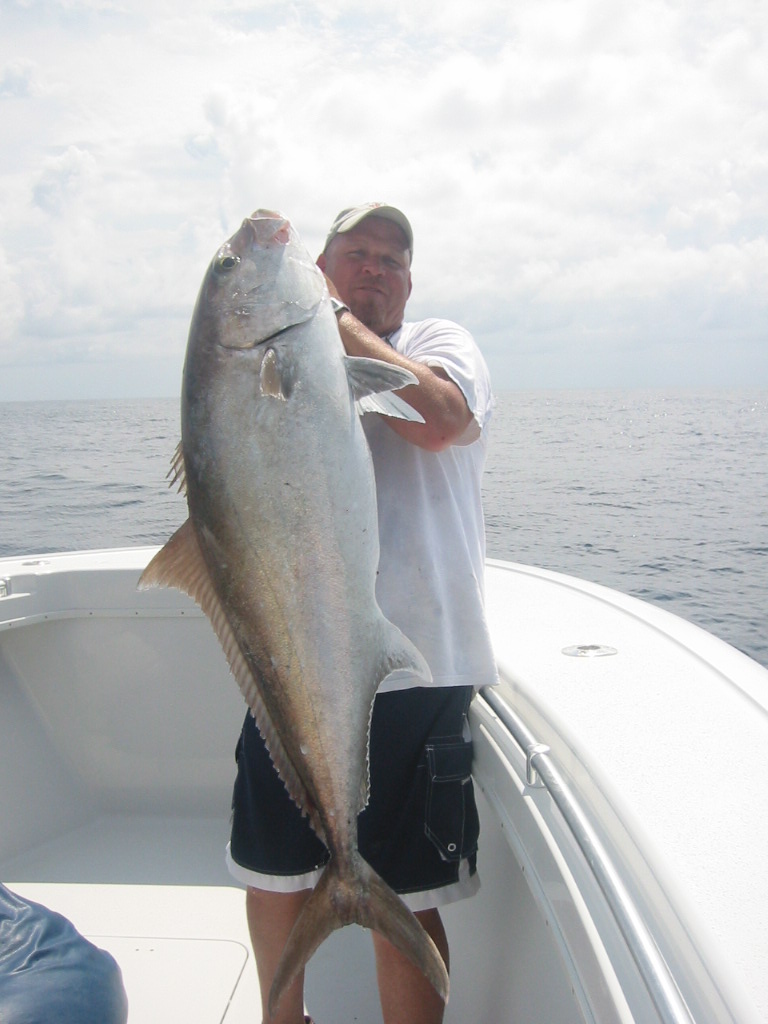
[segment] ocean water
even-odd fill
[[[579,576],[657,604],[702,626],[768,667],[768,392],[564,391],[500,395],[485,482],[488,554]]]
[[[489,555],[544,567],[582,577],[649,601],[699,624],[768,667],[768,391],[669,391],[523,391],[498,394],[484,487]],[[0,556],[131,545],[163,543],[186,517],[185,500],[167,486],[165,476],[180,433],[177,399],[0,404],[4,439],[0,451]]]

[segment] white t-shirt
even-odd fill
[[[364,415],[363,424],[372,453],[376,479],[381,552],[376,589],[377,599],[385,615],[415,643],[431,668],[434,686],[472,685],[477,688],[497,683],[495,662],[484,614],[485,529],[481,499],[481,482],[487,446],[487,428],[493,404],[488,369],[470,333],[447,320],[430,319],[404,324],[389,341],[396,350],[411,359],[442,368],[463,392],[474,418],[461,440],[441,452],[429,452],[402,439],[377,415]],[[386,678],[379,692],[424,685],[402,670]]]

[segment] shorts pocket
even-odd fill
[[[425,749],[428,774],[425,832],[445,860],[457,861],[476,852],[479,833],[479,818],[475,802],[471,771],[473,749],[471,739],[452,742],[426,745]]]

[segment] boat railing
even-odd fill
[[[526,758],[526,780],[529,785],[541,785],[548,791],[585,859],[605,899],[661,1020],[666,1024],[692,1024],[694,1017],[671,976],[666,962],[604,845],[554,762],[548,746],[537,741],[516,712],[494,688],[486,687],[481,690],[482,697],[508,731]]]

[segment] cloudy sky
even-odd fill
[[[373,199],[400,205],[415,229],[414,290],[407,316],[444,315],[470,327],[487,357],[497,389],[548,387],[768,387],[768,4],[760,0],[392,0],[378,9],[366,0],[1,0],[0,22],[0,400],[177,395],[190,314],[206,265],[219,244],[258,206],[288,214],[313,254],[320,251],[326,228],[341,207]]]

